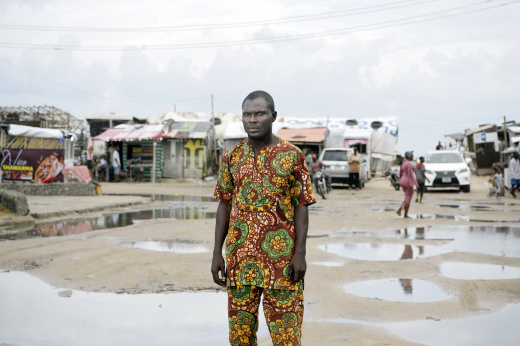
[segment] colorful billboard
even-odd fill
[[[1,154],[2,182],[7,183],[42,183],[63,182],[63,176],[62,171],[64,167],[64,149],[51,150],[35,149],[3,149]]]

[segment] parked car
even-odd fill
[[[325,148],[321,153],[319,158],[327,167],[324,172],[331,177],[331,182],[335,183],[350,184],[349,175],[349,170],[348,157],[353,153],[353,149],[349,148]],[[361,170],[359,176],[360,184],[360,188],[364,188],[366,174],[365,173],[365,166],[361,163]]]
[[[460,189],[465,192],[470,192],[470,185],[471,173],[468,165],[459,151],[455,150],[441,150],[428,152],[425,161],[426,168],[425,175],[430,180],[425,182],[425,188],[448,187],[455,187]]]

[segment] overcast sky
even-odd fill
[[[433,148],[445,135],[487,123],[500,123],[504,119],[520,121],[520,2],[516,0],[387,0],[340,1],[332,0],[278,0],[274,1],[204,0],[165,1],[103,0],[78,1],[52,0],[1,0],[0,8],[0,106],[53,105],[83,119],[88,111],[132,112],[136,117],[148,117],[152,121],[167,111],[210,112],[213,93],[215,111],[240,113],[242,100],[252,90],[263,89],[274,97],[279,116],[370,118],[396,115],[399,120],[398,151],[415,150],[417,156]]]

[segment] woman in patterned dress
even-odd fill
[[[419,187],[414,174],[414,168],[411,162],[413,159],[413,151],[409,151],[405,153],[405,159],[400,167],[400,185],[404,193],[405,197],[404,201],[396,212],[400,217],[402,209],[404,209],[404,218],[408,218],[408,212],[410,205],[411,200],[414,192],[413,187],[415,186]]]

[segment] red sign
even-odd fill
[[[2,177],[2,182],[21,183],[40,183],[63,182],[63,176],[62,171],[64,167],[64,149],[51,150],[35,149],[3,149],[1,157]]]

